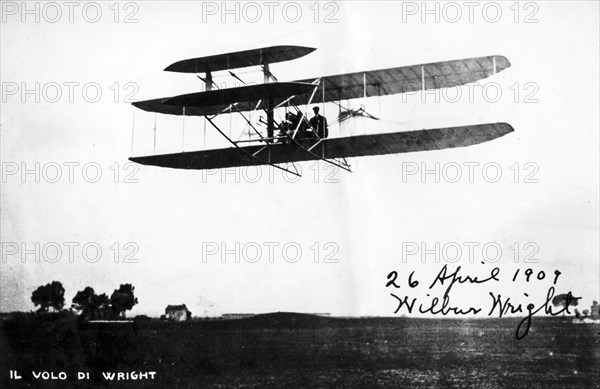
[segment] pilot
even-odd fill
[[[295,129],[295,124],[293,123],[297,123],[296,117],[293,113],[289,112],[285,115],[286,118],[281,124],[279,128],[280,134],[281,137],[291,137]],[[289,142],[290,140],[289,138],[285,138],[280,140],[285,143]]]
[[[314,113],[314,117],[310,119],[310,124],[313,130],[318,136],[318,137],[322,139],[328,137],[328,130],[327,119],[319,114],[320,109],[317,105],[313,109]]]
[[[286,114],[286,118],[289,123],[292,130],[295,130],[300,120],[299,116],[291,112],[289,112]]]

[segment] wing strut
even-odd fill
[[[132,157],[133,157],[134,141],[134,137],[135,121],[135,111],[134,109],[132,116],[132,126],[131,143],[131,148],[130,152]]]
[[[156,154],[156,140],[157,122],[157,115],[155,112],[154,119],[153,137],[153,153]]]
[[[182,154],[185,150],[185,111],[185,106],[183,106],[182,123]]]
[[[261,139],[262,140],[268,139],[269,138],[264,138],[260,133],[252,124],[246,117],[242,111],[241,112],[237,106],[237,103],[233,103],[228,106],[228,107],[221,111],[221,113],[229,110],[231,115],[231,109],[235,109],[235,111],[241,115],[249,126],[249,127],[253,129]],[[238,78],[241,82],[245,84],[243,81],[232,72],[230,72],[234,77]],[[260,104],[261,104],[262,100],[261,98],[258,103],[255,109],[257,109]],[[215,88],[219,89],[217,85],[213,82],[211,81],[213,85],[214,84]],[[213,118],[219,115],[217,114],[213,116]]]
[[[265,145],[255,152],[251,154],[239,147],[238,143],[243,143],[243,141],[234,141],[220,130],[208,116],[205,116],[209,123],[231,143],[240,150],[244,151],[246,155],[261,162],[272,166],[297,176],[301,176],[293,163],[295,172],[274,164],[270,162],[270,146],[273,141],[279,137],[274,137],[274,109],[289,101],[295,96],[291,96],[282,103],[274,107],[272,99],[268,100],[266,109],[267,117],[267,138],[263,137],[260,133],[234,104],[229,106],[235,109],[244,118],[247,123],[260,137],[259,141],[265,142]],[[339,162],[335,159],[331,160],[324,157],[325,152],[324,147],[323,140],[316,135],[318,139],[315,143],[308,148],[297,140],[296,136],[303,121],[307,120],[305,114],[300,111],[297,106],[293,105],[301,114],[301,118],[292,135],[286,133],[284,138],[290,139],[294,144],[313,156],[317,159],[326,162],[344,170],[351,172],[349,165],[343,157],[343,163]],[[307,104],[310,105],[319,87],[322,86],[322,93],[325,94],[324,82],[322,85],[322,79],[313,80],[314,88],[310,98]],[[263,67],[265,82],[271,77],[277,82],[275,77],[270,73],[267,65]],[[267,160],[262,160],[257,156],[266,150],[267,152]],[[321,155],[312,151],[319,145],[321,145]],[[229,73],[243,83],[243,81],[233,73]]]
[[[212,126],[224,137],[239,150],[251,158],[255,159],[263,164],[267,164],[274,167],[291,174],[301,177],[300,173],[282,167],[275,164],[270,161],[270,150],[268,145],[264,146],[256,152],[252,154],[242,148],[222,131],[212,120],[212,119],[207,116],[204,116]],[[256,156],[267,147],[268,153],[268,160],[266,161],[261,159]]]
[[[295,130],[291,136],[286,133],[286,135],[293,143],[318,159],[331,164],[344,170],[351,172],[350,167],[344,158],[344,164],[340,163],[336,159],[330,160],[324,157],[324,146],[321,142],[324,140],[320,138],[315,132],[315,136],[319,139],[313,145],[308,148],[306,147],[296,140],[296,136],[303,121],[306,121],[306,115],[302,112],[294,105],[294,107],[301,113],[301,117]],[[318,89],[322,79],[318,79],[314,81],[315,87],[309,100],[307,104],[309,106]],[[316,154],[312,150],[321,143],[321,155]]]

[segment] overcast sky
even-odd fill
[[[489,306],[490,290],[524,303],[542,303],[556,269],[561,272],[556,292],[573,291],[586,307],[599,296],[598,119],[598,2],[546,2],[478,4],[475,8],[438,3],[438,15],[424,13],[420,2],[276,3],[272,8],[259,1],[251,7],[230,3],[233,14],[223,14],[220,2],[129,2],[118,9],[79,3],[69,19],[69,8],[58,2],[62,14],[38,4],[40,22],[35,22],[35,3],[29,3],[34,14],[23,14],[20,3],[2,2],[1,46],[2,260],[0,311],[34,309],[29,297],[36,287],[57,279],[64,284],[68,306],[77,291],[89,286],[108,295],[122,283],[133,283],[139,302],[131,314],[162,314],[166,305],[185,303],[195,315],[217,315],[228,312],[327,312],[337,315],[391,315],[397,306],[385,286],[387,273],[397,270],[402,287],[393,293],[427,298],[427,286],[445,262],[434,255],[407,255],[406,249],[446,247],[451,258],[457,245],[464,248],[457,264],[468,274],[485,276],[495,266],[501,267],[501,283],[478,286],[456,286],[453,295],[455,305]],[[513,66],[471,88],[454,88],[436,102],[435,94],[371,98],[350,103],[383,118],[380,122],[357,120],[340,129],[332,126],[332,135],[400,131],[495,122],[510,122],[516,132],[485,144],[450,150],[350,159],[353,173],[335,170],[323,163],[300,163],[304,176],[297,182],[270,168],[212,172],[173,170],[127,163],[129,156],[153,154],[155,115],[134,109],[125,98],[154,98],[201,90],[203,84],[193,75],[162,72],[167,65],[182,59],[282,44],[316,47],[316,52],[295,61],[272,65],[271,71],[282,80],[490,55],[505,55]],[[204,147],[202,119],[157,116],[156,152],[190,151]],[[482,263],[485,244],[503,251],[498,264]],[[237,136],[244,130],[241,121],[222,117],[219,123]],[[530,282],[511,280],[518,267],[522,275],[530,266],[535,272]],[[255,69],[241,69],[239,75],[249,81],[261,78]],[[422,285],[411,290],[405,279],[414,270]],[[224,147],[207,126],[207,146]],[[332,123],[339,108],[327,104],[325,114]],[[223,247],[233,249],[237,241],[246,251],[224,255]],[[433,174],[421,176],[422,168],[440,171],[439,183]],[[22,249],[34,250],[38,242],[40,263]],[[468,245],[474,245],[475,261],[469,264]],[[56,263],[50,263],[58,245],[63,248]],[[256,246],[262,247],[261,257],[253,264]],[[90,262],[99,246],[102,255],[94,264]],[[23,169],[37,170],[40,174],[21,175]],[[74,247],[74,262],[69,261],[69,244]],[[138,263],[122,263],[129,253]],[[541,270],[547,275],[542,281],[533,279]],[[303,250],[300,258],[293,264],[296,248]],[[215,79],[233,87],[230,78]],[[469,180],[469,166],[474,166],[473,180]],[[269,246],[273,247],[273,264],[269,260]],[[463,176],[455,181],[457,165]]]

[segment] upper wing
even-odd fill
[[[427,89],[435,89],[451,87],[465,84],[486,78],[509,67],[511,63],[503,56],[482,57],[392,68],[322,77],[318,92],[313,98],[312,103],[317,103],[402,93]],[[310,94],[294,98],[294,103],[301,105],[307,103],[310,98]],[[320,77],[298,81],[304,83],[311,82]]]
[[[436,89],[457,86],[484,79],[511,66],[510,62],[503,56],[482,57],[409,66],[321,77],[321,81],[311,103],[317,103],[403,93],[425,89]],[[309,84],[320,77],[288,83],[275,83],[189,94],[174,97],[142,101],[133,103],[134,106],[147,111],[178,115],[199,116],[219,114],[232,103],[236,103],[236,110],[247,111],[256,109],[260,98],[273,97],[274,104],[278,104],[287,98],[296,95],[292,102],[298,105],[307,104],[311,97],[314,86]],[[263,109],[267,106],[263,104],[259,108]]]
[[[212,106],[204,106],[198,107],[190,106],[186,106],[184,111],[183,106],[165,104],[165,102],[171,98],[161,98],[157,99],[147,100],[131,103],[136,107],[145,111],[164,114],[194,116],[210,116],[223,113],[231,104]],[[248,111],[253,109],[256,107],[249,103],[240,103],[235,106],[241,111]]]
[[[304,94],[310,90],[314,89],[314,84],[291,82],[283,82],[281,83],[271,83],[254,85],[187,94],[172,97],[134,102],[133,105],[146,111],[177,115],[198,116],[212,115],[223,113],[234,102],[237,111],[247,111],[268,106],[266,101],[272,98],[274,105],[293,95]],[[260,100],[262,104],[258,106]]]
[[[260,100],[264,100],[289,97],[293,95],[304,94],[310,90],[314,89],[314,85],[309,83],[287,82],[269,83],[245,86],[241,87],[215,90],[181,95],[169,98],[164,101],[164,104],[191,107],[203,107],[242,102],[252,102]]]

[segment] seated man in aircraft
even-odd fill
[[[319,107],[315,106],[313,109],[314,113],[314,117],[310,119],[310,124],[312,128],[313,132],[317,134],[319,138],[323,139],[328,137],[328,130],[327,119],[323,116],[319,114]]]
[[[279,137],[287,137],[279,141],[286,143],[290,142],[290,139],[292,136],[297,124],[297,120],[292,112],[288,112],[285,116],[285,120],[283,120],[279,126]]]
[[[296,129],[297,129],[296,139],[305,139],[311,137],[312,133],[309,131],[311,128],[309,124],[306,120],[301,113],[296,113],[288,112],[286,115],[286,122],[289,123],[290,132],[288,132],[291,137]]]

